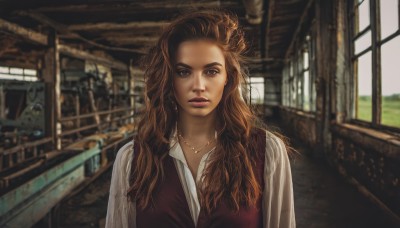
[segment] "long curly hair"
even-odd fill
[[[131,200],[137,202],[137,206],[145,209],[152,200],[152,194],[164,177],[163,160],[168,156],[169,148],[169,140],[177,121],[177,115],[175,109],[175,98],[173,94],[172,82],[175,71],[175,55],[180,43],[187,40],[204,39],[212,41],[220,47],[225,57],[228,80],[220,102],[217,107],[217,118],[221,126],[218,130],[218,139],[215,151],[210,157],[210,161],[204,171],[202,178],[203,182],[199,192],[201,206],[209,213],[223,198],[233,210],[237,211],[243,203],[247,206],[255,205],[261,194],[261,188],[252,169],[255,165],[255,154],[249,150],[250,136],[256,125],[256,118],[247,103],[247,98],[243,97],[240,88],[246,80],[246,75],[242,67],[246,48],[245,38],[235,15],[225,11],[214,10],[216,11],[202,11],[192,12],[179,17],[165,28],[155,47],[153,47],[143,61],[145,76],[145,111],[138,125],[138,133],[134,139],[139,145],[141,152],[135,151],[135,155],[138,155],[136,165],[132,167],[128,195]]]

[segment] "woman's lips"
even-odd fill
[[[192,106],[197,107],[203,107],[208,105],[209,104],[209,100],[208,100],[204,98],[194,98],[190,100],[189,101],[189,102]]]

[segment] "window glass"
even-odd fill
[[[251,95],[251,102],[254,104],[263,104],[264,102],[264,78],[262,77],[250,77]]]
[[[371,33],[369,30],[368,32],[364,34],[360,37],[357,38],[355,42],[355,55],[359,54],[361,52],[367,48],[371,46]]]
[[[358,27],[356,23],[356,29],[355,33],[358,34],[358,32],[359,32],[365,29],[370,23],[369,3],[369,0],[363,0],[361,4],[356,7],[356,11],[358,14]]]
[[[305,71],[303,74],[304,87],[303,94],[303,108],[305,111],[309,111],[310,109],[310,95],[309,97],[310,86],[309,71]]]
[[[356,118],[361,120],[368,121],[372,121],[372,79],[371,56],[371,51],[368,51],[367,53],[359,57],[357,63],[357,82],[358,86],[357,103],[357,114]]]
[[[398,36],[383,44],[381,48],[381,55],[382,93],[382,113],[381,118],[382,124],[396,127],[400,127],[400,74],[398,68],[399,64],[400,44],[400,36]]]
[[[380,13],[381,35],[381,39],[383,39],[397,31],[399,28],[399,11],[398,0],[381,0],[380,3]]]

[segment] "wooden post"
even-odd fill
[[[380,6],[377,0],[370,0],[370,20],[372,35],[371,45],[372,51],[372,57],[371,61],[372,67],[372,126],[376,126],[380,125],[381,121],[381,76],[380,78],[381,73],[381,69],[380,48],[378,45],[380,38],[380,19],[379,14],[380,10],[379,6]]]
[[[133,71],[133,67],[132,60],[130,60],[128,67],[128,92],[129,100],[130,104],[129,104],[132,109],[132,107],[135,109],[130,111],[130,115],[136,114],[135,113],[136,109],[135,105],[134,88],[134,82]],[[133,119],[132,118],[128,120],[129,123],[133,123]]]
[[[45,106],[47,111],[46,118],[49,124],[46,127],[46,135],[53,137],[53,144],[56,150],[61,150],[61,140],[59,136],[61,133],[61,125],[58,120],[61,119],[60,87],[60,71],[59,54],[58,47],[59,43],[57,35],[55,31],[52,31],[48,37],[49,45],[46,53],[44,59],[44,65],[41,73],[44,81],[46,85],[46,95]]]
[[[330,95],[332,86],[337,86],[332,82],[334,79],[334,70],[335,64],[331,64],[336,61],[335,57],[334,48],[335,42],[332,42],[336,37],[333,31],[334,17],[335,8],[332,1],[316,0],[316,61],[316,66],[317,84],[316,88],[317,92],[316,107],[316,118],[317,122],[316,126],[317,138],[317,146],[315,152],[315,156],[322,156],[331,149],[331,143],[330,122],[332,117],[331,114],[331,102]]]
[[[88,94],[89,101],[92,111],[95,115],[93,117],[97,126],[98,130],[101,131],[100,118],[96,105],[95,99],[93,91],[93,80],[91,77],[88,82],[89,87]]]
[[[80,111],[80,103],[79,94],[76,94],[75,97],[75,105],[76,115],[78,118],[76,120],[76,127],[77,129],[81,127]],[[77,133],[78,137],[80,137],[80,133],[79,132]]]

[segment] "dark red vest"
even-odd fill
[[[165,179],[162,183],[158,185],[157,189],[153,195],[154,206],[149,206],[143,210],[137,207],[136,218],[136,223],[138,228],[157,228],[178,227],[193,228],[195,227],[183,189],[172,157],[167,156],[163,163],[165,172]],[[262,207],[261,205],[262,197],[260,197],[255,207],[246,208],[244,205],[240,207],[239,211],[235,212],[228,208],[225,202],[221,201],[217,207],[209,214],[204,213],[204,210],[200,210],[197,226],[198,228],[209,227],[226,227],[233,228],[238,227],[255,228],[262,227],[263,223]],[[258,182],[263,189],[264,184],[263,175],[264,169],[265,139],[266,135],[264,130],[256,129],[252,135],[252,144],[258,155],[256,161],[256,167],[253,168]],[[139,145],[134,143],[134,152],[139,151]],[[134,156],[132,167],[136,164],[136,158],[139,156]]]

